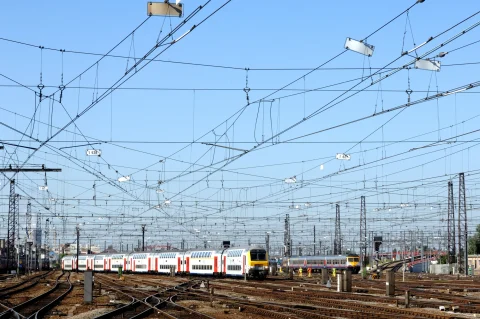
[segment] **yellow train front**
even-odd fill
[[[263,279],[267,277],[269,269],[269,263],[267,253],[265,249],[261,248],[250,248],[245,250],[246,264],[246,269],[248,277],[253,278]]]

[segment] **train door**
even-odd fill
[[[222,258],[224,259],[223,266],[223,273],[226,274],[227,267],[227,263],[226,260],[227,262],[227,257],[225,256]]]
[[[105,259],[103,259],[103,268],[105,272],[107,269],[107,260]]]
[[[157,255],[155,258],[155,271],[158,272],[158,262],[159,258]]]
[[[181,257],[177,257],[177,272],[181,272]]]
[[[111,271],[111,258],[109,258],[108,261],[108,270]]]
[[[189,273],[189,265],[190,257],[186,257],[186,272]]]
[[[214,256],[214,274],[217,274],[218,272],[218,257],[216,256]]]
[[[127,262],[126,264],[126,257],[123,257],[123,271],[127,271],[126,266]]]
[[[135,258],[133,261],[133,272],[135,272],[136,271]]]
[[[61,268],[64,269],[64,260],[62,258],[62,264]]]
[[[147,259],[147,265],[148,263],[147,268],[147,272],[150,272],[151,263],[151,259],[149,256]]]
[[[246,257],[246,255],[243,255],[242,270],[242,275],[246,274],[245,273]]]

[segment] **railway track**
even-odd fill
[[[11,293],[13,291],[19,289],[24,289],[29,288],[24,286],[28,286],[31,287],[33,283],[38,284],[39,280],[44,278],[53,273],[53,271],[49,271],[49,272],[39,274],[32,276],[29,277],[22,281],[6,287],[2,288],[0,288],[0,297],[2,297],[6,295]]]
[[[69,279],[70,273],[67,273],[65,280],[60,280],[66,275],[63,273],[57,278],[53,288],[42,294],[27,301],[15,306],[0,314],[0,319],[7,318],[42,318],[54,305],[65,297],[72,289],[72,285]],[[27,289],[25,286],[23,289]]]
[[[108,313],[96,317],[97,319],[116,318],[144,318],[148,316],[152,317],[176,319],[183,318],[198,318],[215,319],[212,317],[177,304],[176,303],[179,294],[183,294],[186,288],[194,284],[194,282],[185,282],[173,287],[169,287],[165,288],[160,291],[151,292],[141,291],[137,289],[120,284],[104,275],[97,275],[97,281],[101,281],[103,286],[118,292],[127,297],[131,300],[129,304],[123,306]]]
[[[266,302],[270,306],[285,306],[285,304],[279,304],[278,301],[295,304],[294,309],[299,308],[310,309],[330,316],[350,318],[375,318],[379,319],[398,318],[430,318],[434,319],[447,318],[452,318],[448,315],[429,313],[420,313],[413,310],[394,307],[397,303],[404,302],[402,299],[389,298],[347,293],[338,293],[327,291],[297,291],[295,292],[276,289],[272,290],[238,287],[226,287],[215,284],[215,289],[223,290],[227,292],[230,290],[235,293],[239,293],[249,296],[267,296],[277,302]],[[438,309],[439,303],[416,301],[412,301],[412,305],[423,307],[432,307]]]
[[[16,294],[23,292],[28,289],[37,285],[40,281],[41,280],[47,277],[53,273],[54,272],[50,271],[49,272],[32,277],[30,277],[27,279],[23,281],[5,288],[0,289],[0,298],[4,299]]]

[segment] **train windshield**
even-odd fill
[[[266,260],[266,251],[264,250],[251,250],[250,252],[251,260],[254,261],[258,261],[262,260],[262,261]]]
[[[350,262],[359,262],[359,257],[349,257],[348,260]]]

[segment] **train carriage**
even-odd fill
[[[62,269],[67,271],[76,270],[76,257],[74,256],[66,256],[62,258]]]
[[[78,258],[78,269],[79,271],[83,271],[87,270],[87,260],[88,256],[86,255],[80,255]]]
[[[352,271],[352,273],[358,273],[360,270],[360,257],[355,254],[347,254],[349,255],[316,256],[296,256],[288,258],[283,261],[285,267],[295,270],[301,269],[303,270],[312,269],[313,272],[317,272],[323,269],[336,269],[341,270],[348,269]]]
[[[259,278],[261,279],[266,277],[268,273],[268,267],[269,265],[267,253],[265,249],[254,246],[252,247],[242,247],[226,249],[223,253],[223,271],[225,276],[229,276],[238,277],[247,275],[250,278]]]
[[[118,272],[119,267],[123,269],[121,270],[127,270],[127,258],[128,254],[112,254],[108,256],[107,257],[111,265],[110,267],[110,271],[113,272]]]
[[[132,272],[145,273],[149,272],[152,258],[152,253],[133,253],[129,255],[129,260],[130,264],[128,270]]]
[[[224,252],[223,257],[224,269],[224,273],[228,276],[244,276],[246,269],[246,254],[244,249],[229,249]]]
[[[103,271],[105,270],[104,257],[106,256],[102,255],[96,255],[94,256],[93,265],[93,270],[96,271]]]
[[[216,268],[214,263],[218,258],[218,253],[213,250],[201,250],[199,251],[188,251],[185,253],[186,267],[185,272],[188,273],[198,275],[212,275],[218,272],[218,263]]]
[[[175,273],[180,271],[181,267],[181,261],[183,258],[179,252],[175,252],[169,251],[167,252],[163,252],[154,254],[155,267],[152,267],[153,270],[159,273],[170,274],[170,269],[174,269]]]

